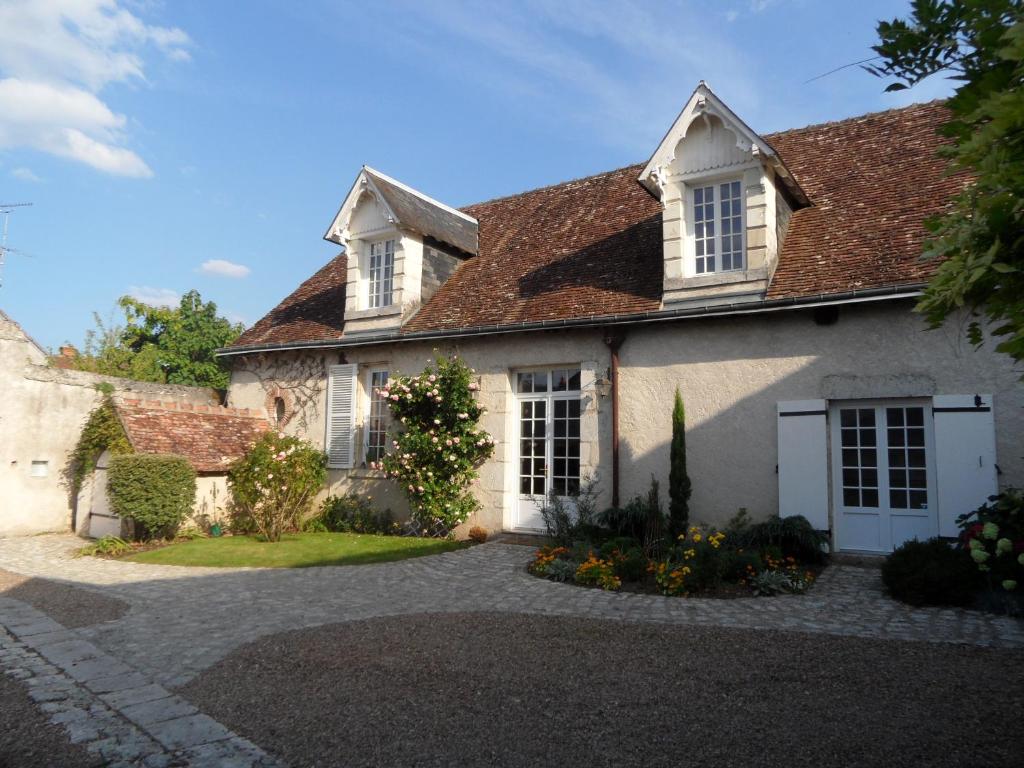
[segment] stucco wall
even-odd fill
[[[993,393],[1002,485],[1024,483],[1024,391],[1009,360],[987,348],[976,352],[963,340],[958,325],[928,332],[906,301],[843,306],[835,325],[817,325],[810,310],[689,321],[631,328],[620,351],[621,500],[646,491],[653,473],[667,493],[671,406],[676,385],[683,394],[688,414],[688,461],[693,487],[692,518],[720,524],[744,506],[757,518],[777,512],[776,403],[781,400],[927,396],[935,394]],[[583,466],[598,478],[599,504],[610,503],[611,451],[611,397],[600,398],[592,383],[609,369],[609,353],[598,330],[479,338],[440,347],[439,353],[457,353],[480,374],[480,401],[488,410],[482,424],[498,441],[495,457],[483,467],[477,493],[484,507],[471,522],[493,530],[507,528],[515,498],[516,427],[510,370],[581,363],[584,373]],[[300,411],[285,430],[323,445],[325,426],[325,364],[339,362],[341,352],[269,355],[236,363],[229,394],[230,406],[262,407],[268,389],[284,381],[302,393]],[[358,424],[365,420],[367,392],[364,371],[377,366],[401,373],[418,373],[434,354],[428,344],[408,344],[344,350],[345,362],[361,364]],[[373,496],[377,505],[405,512],[404,498],[375,472],[358,469],[331,472],[331,492],[354,489]]]
[[[843,306],[835,325],[817,326],[810,310],[665,325],[630,335],[622,348],[621,397],[622,462],[631,469],[622,475],[624,497],[643,491],[652,472],[667,486],[672,395],[678,385],[686,404],[688,470],[693,482],[692,517],[710,522],[724,522],[742,506],[759,518],[778,512],[776,403],[781,400],[916,397],[938,394],[993,393],[1001,485],[1024,483],[1024,388],[1008,357],[993,353],[991,345],[979,351],[971,349],[956,322],[936,331],[927,330],[906,301]]]
[[[143,383],[47,367],[45,354],[13,323],[0,317],[0,392],[4,392],[5,406],[0,412],[0,536],[24,535],[42,532],[68,530],[71,524],[72,504],[65,475],[68,459],[89,414],[102,398],[95,386],[102,382],[110,383],[118,394],[143,394],[176,401],[208,402],[216,396],[213,390]],[[32,477],[32,464],[47,461],[45,477]]]
[[[597,437],[610,434],[610,399],[598,397],[592,382],[607,373],[608,353],[598,333],[562,333],[474,340],[438,347],[423,343],[346,349],[345,362],[359,364],[357,466],[356,470],[331,470],[328,492],[341,493],[351,490],[371,495],[379,508],[389,508],[401,517],[409,511],[402,493],[378,473],[363,468],[362,430],[369,396],[366,372],[374,368],[386,368],[393,374],[417,374],[434,358],[434,350],[442,354],[457,354],[476,370],[480,381],[479,401],[487,410],[480,424],[498,441],[494,456],[482,467],[475,491],[484,508],[465,525],[479,525],[497,531],[509,524],[504,514],[511,510],[515,500],[515,446],[510,443],[517,431],[510,368],[553,367],[580,364],[584,389],[581,413],[581,465],[585,473],[596,476],[597,488],[605,504],[610,500],[610,461],[604,456],[610,449],[610,443]],[[304,394],[298,400],[297,411],[284,430],[324,447],[326,409],[325,366],[339,361],[339,352],[316,353],[268,355],[236,363],[229,392],[229,405],[236,407],[259,407],[267,390],[283,379]]]

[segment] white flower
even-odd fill
[[[283,439],[285,438],[285,434],[282,432],[278,432],[278,436],[277,434],[278,439]]]
[[[434,424],[436,425],[440,425],[441,423],[442,422],[438,419],[434,419]]]
[[[454,439],[454,443],[456,444],[460,444],[460,439],[459,437],[455,437]]]
[[[432,443],[436,443],[435,444],[439,442],[439,440],[436,436],[432,438]]]
[[[479,385],[475,382],[471,382],[468,387],[470,391],[476,391],[479,389]]]

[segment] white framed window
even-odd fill
[[[386,307],[392,305],[393,295],[393,282],[395,239],[388,239],[370,243],[368,262],[368,308]]]
[[[374,369],[367,372],[368,408],[365,433],[365,457],[366,463],[380,461],[386,451],[387,427],[389,419],[389,411],[388,404],[382,393],[388,382],[389,371],[385,369]]]
[[[694,227],[694,270],[697,275],[744,269],[744,205],[741,180],[729,180],[694,188],[692,192],[692,207]]]

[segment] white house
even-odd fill
[[[478,371],[486,428],[498,441],[496,454],[481,470],[481,510],[472,522],[496,530],[531,532],[542,526],[534,498],[548,492],[571,494],[586,476],[596,476],[603,504],[621,503],[646,489],[652,475],[667,483],[672,396],[678,386],[686,405],[692,518],[719,524],[744,507],[754,516],[803,514],[842,550],[888,551],[907,538],[956,534],[954,518],[978,505],[1001,485],[1024,483],[1024,391],[1009,358],[967,345],[956,322],[931,331],[911,309],[936,265],[920,260],[926,217],[940,212],[967,179],[945,175],[936,130],[947,114],[939,102],[760,136],[701,82],[646,163],[457,209],[364,166],[325,235],[344,249],[222,353],[233,369],[229,400],[235,407],[266,408],[279,426],[327,448],[333,489],[365,490],[399,510],[402,497],[367,463],[386,447],[387,414],[374,389],[396,372],[417,373],[436,351],[456,352]]]

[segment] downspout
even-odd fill
[[[603,342],[610,348],[610,371],[612,406],[612,506],[618,509],[620,502],[620,447],[619,424],[619,350],[625,338],[625,332],[621,329],[612,330],[606,329]]]

